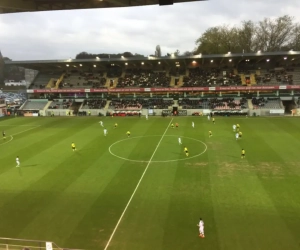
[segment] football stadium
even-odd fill
[[[153,55],[144,56],[127,52],[119,54],[78,54],[75,58],[51,60],[9,60],[0,52],[0,128],[2,136],[0,143],[0,250],[51,250],[55,249],[102,250],[180,250],[184,249],[227,250],[300,250],[300,160],[299,156],[300,134],[300,30],[285,27],[294,34],[298,33],[298,43],[291,42],[268,48],[258,43],[251,50],[233,45],[208,49],[206,40],[192,53],[171,53],[163,56],[158,45]],[[42,0],[17,0],[0,2],[0,15],[26,12],[89,9],[125,8],[141,6],[183,4],[194,1],[148,0],[58,1]],[[281,25],[289,23],[289,16],[279,17]]]

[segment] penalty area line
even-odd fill
[[[18,135],[25,132],[29,131],[36,128],[40,127],[42,125],[37,125],[39,126],[36,126],[26,130],[13,134],[12,136]]]
[[[159,146],[170,126],[173,120],[173,118],[172,118],[163,134],[160,139],[152,155],[149,160],[147,165],[133,192],[122,213],[111,235],[104,249],[105,250],[109,247],[110,243],[113,238],[116,231],[129,206],[140,184],[143,179],[144,176],[147,171],[152,160]]]
[[[5,142],[1,144],[0,145],[1,146],[6,144],[12,141],[14,138],[13,136],[15,136],[23,133],[36,128],[42,126],[40,125],[33,127],[29,129],[16,133],[12,135],[10,135],[11,139],[10,140]]]
[[[13,136],[11,134],[10,136],[10,140],[0,144],[0,146],[4,145],[12,141],[13,140]]]

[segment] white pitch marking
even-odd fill
[[[0,146],[4,145],[12,141],[13,140],[13,136],[11,135],[9,136],[11,137],[10,140],[0,144]]]
[[[109,150],[110,154],[120,159],[132,162],[146,163],[150,162],[148,161],[138,160],[134,160],[119,156],[115,154],[111,151],[111,148],[115,145],[123,141],[136,138],[148,137],[152,137],[159,136],[161,135],[148,135],[144,136],[140,136],[129,138],[125,138],[127,139],[120,140],[112,144],[109,148]],[[202,141],[193,138],[185,137],[181,137],[184,138],[196,141],[202,143],[205,147],[204,151],[196,155],[190,157],[179,159],[172,160],[156,161],[151,161],[153,163],[165,163],[179,161],[183,161],[198,157],[199,156],[203,154],[207,151],[207,145]],[[179,136],[173,135],[165,135],[165,137],[177,137]]]
[[[9,136],[12,137],[10,138],[12,139],[4,143],[0,144],[0,146],[4,145],[10,142],[14,139],[13,136],[18,135],[20,134],[28,131],[36,128],[41,126],[42,125],[37,125],[39,126],[36,126],[32,128],[19,132]]]
[[[40,125],[5,125],[1,124],[0,126],[22,126],[35,127],[42,126]]]
[[[147,171],[152,160],[158,148],[161,143],[162,140],[169,128],[169,127],[173,120],[173,118],[172,118],[166,129],[161,137],[161,138],[156,147],[144,171],[135,188],[129,200],[116,225],[106,245],[104,249],[105,250],[108,248],[111,241],[122,219],[130,204],[141,182],[144,176]]]
[[[13,136],[23,133],[36,128],[40,127],[42,125],[37,125],[39,126],[36,126],[32,128],[26,130],[13,134]]]

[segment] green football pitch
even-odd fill
[[[60,247],[81,249],[148,250],[200,249],[211,250],[267,250],[300,249],[300,119],[296,117],[274,118],[250,117],[216,117],[216,125],[204,117],[177,117],[173,118],[151,117],[147,120],[135,117],[122,118],[100,117],[39,117],[35,118],[0,118],[0,131],[6,130],[7,139],[0,141],[0,237],[54,241]],[[201,216],[205,223],[205,239],[199,238],[197,224]],[[239,123],[244,136],[237,142],[231,125]],[[104,137],[100,119],[109,132]],[[171,129],[169,124],[179,122],[179,128]],[[242,147],[246,150],[246,159],[241,159]],[[16,167],[16,156],[20,157],[21,167]],[[74,153],[71,148],[72,141],[76,144],[77,149]],[[183,151],[184,146],[189,148],[188,158]],[[207,137],[209,129],[213,134],[212,138]],[[127,130],[132,133],[129,139],[126,134]],[[182,146],[178,142],[178,136],[182,139]],[[190,125],[195,122],[195,129]]]

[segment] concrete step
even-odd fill
[[[43,109],[44,111],[48,109],[48,108],[52,102],[53,101],[48,101],[46,105]]]
[[[107,101],[106,106],[105,105],[104,110],[107,110],[109,108],[111,101]]]
[[[248,105],[249,109],[252,109],[253,111],[253,107],[252,100],[250,99],[246,100],[248,101]]]

